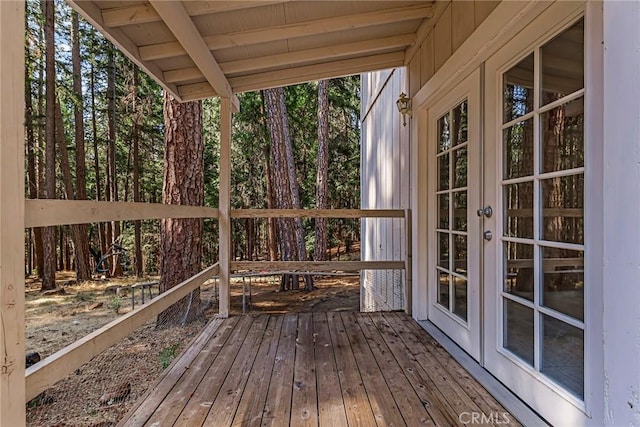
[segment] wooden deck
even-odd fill
[[[241,316],[211,322],[193,344],[165,373],[155,386],[122,421],[120,425],[179,426],[285,426],[289,425],[352,426],[404,426],[433,425],[448,426],[469,424],[474,413],[479,417],[477,422],[516,425],[515,419],[498,403],[409,316],[398,313],[375,313],[331,312],[276,315]]]

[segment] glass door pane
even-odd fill
[[[582,19],[546,44],[535,49],[502,75],[502,182],[501,200],[503,224],[501,236],[502,243],[502,346],[517,363],[529,366],[581,400],[584,396],[584,256],[585,250],[584,205],[584,110],[583,21]],[[455,243],[452,247],[452,258],[457,259]],[[569,45],[575,48],[567,51]]]
[[[461,320],[466,321],[468,316],[467,285],[468,278],[467,263],[468,244],[467,239],[467,231],[468,135],[468,103],[465,99],[438,119],[437,173],[438,191],[437,197],[438,203],[437,225],[438,255],[437,259],[438,295],[437,302],[444,309]]]

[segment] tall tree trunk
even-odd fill
[[[64,260],[65,250],[66,234],[63,226],[58,226],[58,236],[59,240],[58,245],[59,249],[58,254],[59,255],[58,262],[58,271],[64,271],[65,269]]]
[[[56,101],[56,109],[55,113],[56,123],[56,139],[58,144],[60,157],[60,167],[67,200],[74,200],[74,191],[70,167],[63,121],[59,101]],[[87,237],[86,228],[79,225],[70,225],[74,251],[76,259],[76,277],[78,282],[83,282],[91,279],[91,271],[89,262]],[[87,253],[80,256],[78,248],[86,244]]]
[[[134,64],[133,71],[133,89],[134,93],[133,100],[133,151],[133,192],[134,202],[140,202],[140,170],[141,168],[139,152],[139,127],[138,122],[141,117],[141,112],[138,110],[137,95],[139,81],[138,68]],[[136,273],[137,277],[143,277],[143,266],[141,236],[141,221],[137,220],[134,224],[135,258]]]
[[[165,92],[164,99],[165,143],[164,162],[163,203],[202,206],[204,202],[204,144],[202,134],[202,114],[200,101],[180,104]],[[198,273],[201,269],[203,219],[164,219],[161,223],[160,293],[165,291]],[[171,324],[183,324],[194,319],[200,311],[200,290],[198,289],[159,315],[156,326],[161,327]]]
[[[100,176],[100,169],[97,124],[95,93],[95,72],[94,61],[91,61],[91,65],[90,78],[91,82],[90,86],[91,90],[91,103],[92,125],[94,167],[94,171],[96,186],[96,200],[98,201],[102,200],[102,182]],[[99,239],[99,250],[100,254],[105,254],[107,250],[105,223],[98,223]]]
[[[72,11],[72,57],[73,79],[73,87],[75,99],[74,111],[75,133],[76,200],[87,200],[86,181],[86,160],[84,130],[84,121],[83,114],[84,108],[82,88],[82,76],[80,52],[80,44],[79,21],[77,12]],[[91,270],[89,260],[89,250],[88,233],[86,224],[74,225],[74,248],[76,260],[76,267],[77,279],[79,282],[91,280]]]
[[[273,192],[269,158],[271,157],[268,148],[265,148],[264,161],[264,172],[266,183],[266,199],[267,209],[274,209],[274,202],[275,198]],[[276,219],[271,216],[268,220],[268,246],[269,260],[274,261],[278,259],[276,232]]]
[[[321,80],[318,85],[318,146],[317,163],[316,186],[316,209],[324,209],[328,208],[328,170],[329,158],[328,129],[329,103],[328,92],[329,80]],[[327,218],[317,218],[315,222],[315,233],[314,258],[317,262],[326,260],[327,242]]]
[[[114,48],[110,47],[108,53],[108,76],[107,80],[108,116],[108,131],[109,135],[107,160],[108,165],[109,201],[118,201],[118,195],[116,163],[116,134],[115,87],[115,57]],[[111,238],[108,244],[120,244],[120,221],[113,221],[111,224]],[[113,262],[111,268],[111,276],[121,276],[123,272],[122,266],[117,262]]]
[[[30,199],[36,199],[38,195],[35,149],[35,138],[33,120],[33,109],[31,80],[29,70],[26,66],[25,69],[25,132],[26,138],[27,160],[28,194]],[[38,251],[33,252],[33,242],[31,230],[28,230],[28,266],[28,275],[33,274],[33,255],[36,258],[35,263],[38,270],[38,275],[42,274],[39,263],[38,256]],[[41,228],[32,230],[36,236],[36,231],[40,231],[40,241],[41,239]],[[37,235],[36,237],[36,247],[37,245]]]
[[[271,139],[271,156],[272,188],[276,197],[277,207],[283,209],[299,208],[300,204],[293,152],[288,122],[288,117],[283,88],[265,89],[265,95],[267,115],[267,122]],[[279,221],[279,232],[282,256],[283,260],[306,260],[306,254],[303,230],[301,220],[297,219],[286,218]],[[292,288],[298,288],[297,278],[284,275],[281,286],[283,290],[287,288],[288,282],[292,282]],[[305,276],[307,290],[313,290],[313,282],[311,276]]]
[[[45,197],[51,199],[55,198],[55,113],[55,33],[54,20],[55,16],[54,1],[44,1],[45,17],[46,73],[46,125],[45,132],[46,140],[45,163]],[[44,231],[44,274],[41,289],[46,290],[55,288],[56,257],[55,227],[46,227]]]
[[[45,114],[45,106],[43,90],[45,85],[44,72],[44,67],[41,60],[38,66],[38,88],[37,93],[38,107],[37,146],[36,164],[37,174],[36,178],[37,182],[37,198],[44,198],[44,162],[43,155],[45,143],[45,132],[42,121]],[[42,227],[34,228],[34,241],[35,245],[36,267],[38,271],[38,277],[42,280],[44,276],[44,230]]]

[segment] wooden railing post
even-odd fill
[[[24,80],[24,1],[0,1],[0,98],[2,102],[0,106],[0,311],[0,358],[1,362],[0,381],[0,426],[19,426],[25,424],[25,362],[24,259]]]
[[[405,209],[405,239],[406,243],[405,266],[405,312],[411,316],[412,310],[412,213],[410,209]]]
[[[220,131],[220,143],[219,200],[218,206],[219,212],[219,263],[220,267],[219,276],[219,315],[222,317],[228,317],[230,308],[230,296],[229,292],[230,280],[230,261],[231,239],[230,208],[230,165],[232,113],[232,106],[229,98],[221,98]]]

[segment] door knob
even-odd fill
[[[488,231],[484,231],[483,236],[485,240],[490,241],[491,241],[493,236],[491,231],[487,230]]]
[[[487,206],[481,208],[477,210],[477,214],[479,218],[480,217],[484,216],[488,218],[492,217],[493,211],[491,207],[492,206],[487,205]]]

